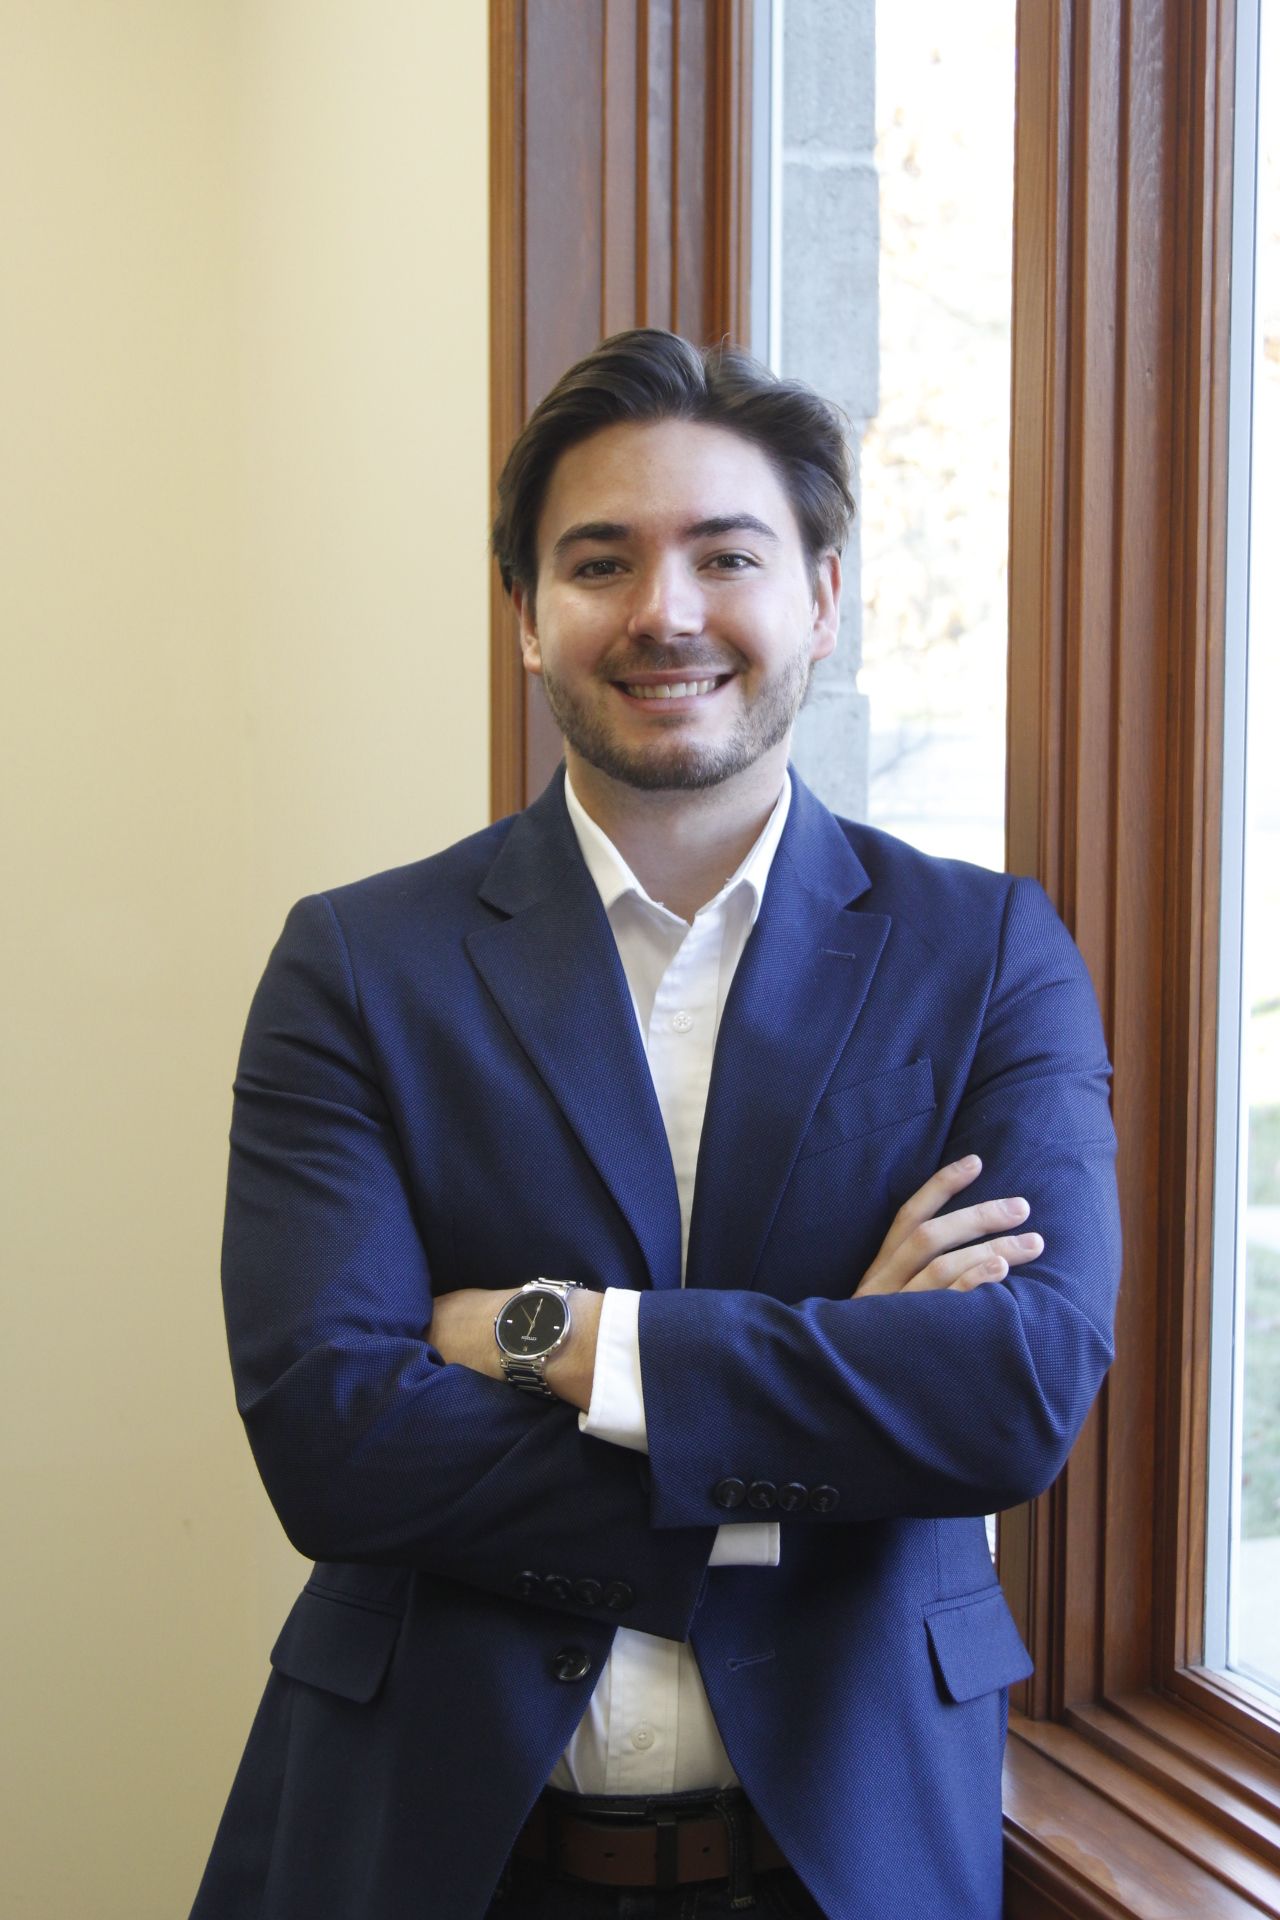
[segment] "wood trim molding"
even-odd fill
[[[708,179],[711,202],[721,211],[711,227],[707,249],[707,338],[723,333],[738,343],[749,343],[751,318],[751,189],[752,171],[753,25],[751,0],[726,0],[708,10],[709,70],[712,76],[708,122]]]
[[[1043,1670],[1020,1704],[1038,1716],[1108,1692],[1141,1690],[1156,1678],[1157,1469],[1154,1436],[1172,1415],[1163,1392],[1186,1268],[1183,1250],[1169,1246],[1170,1211],[1184,1208],[1187,1181],[1169,1103],[1201,1112],[1200,1052],[1192,1061],[1190,1007],[1202,1019],[1202,951],[1190,962],[1190,915],[1205,924],[1204,626],[1211,598],[1201,492],[1190,529],[1184,473],[1204,474],[1203,407],[1185,408],[1187,339],[1175,333],[1201,270],[1180,243],[1202,187],[1186,113],[1186,81],[1201,54],[1207,0],[1025,0],[1020,12],[1018,169],[1016,206],[1008,837],[1011,867],[1039,875],[1074,931],[1094,976],[1112,1049],[1127,1260],[1117,1328],[1117,1362],[1066,1473],[1047,1499],[1001,1523],[1002,1573]],[[1188,597],[1205,612],[1190,632],[1178,616]],[[1187,900],[1183,873],[1201,890]]]
[[[494,483],[526,413],[524,385],[524,149],[525,0],[489,0],[490,222],[490,471]],[[526,787],[524,707],[525,676],[519,660],[512,612],[495,565],[490,564],[490,801],[492,817],[498,818],[521,807]]]
[[[1242,1920],[1280,1914],[1280,1880],[1266,1858],[1201,1801],[1171,1790],[1167,1783],[1072,1727],[1014,1716],[1011,1721],[1004,1785],[1006,1870],[1005,1913],[1009,1920],[1038,1920],[1043,1913],[1130,1920],[1135,1916],[1199,1916],[1206,1920]]]
[[[491,467],[494,480],[528,412],[563,369],[609,333],[636,325],[670,326],[699,342],[746,337],[750,303],[750,237],[752,0],[575,0],[572,6],[489,0],[491,148]],[[491,600],[491,803],[495,817],[523,805],[544,785],[560,756],[560,742],[541,696],[519,668],[511,611],[496,579]]]
[[[1157,1553],[1178,1575],[1161,1586],[1156,1626],[1159,1666],[1188,1700],[1232,1720],[1238,1688],[1195,1672],[1204,1655],[1205,1514],[1212,1290],[1223,709],[1226,497],[1234,116],[1234,4],[1215,0],[1199,10],[1178,78],[1180,115],[1190,135],[1182,150],[1189,218],[1181,233],[1175,344],[1180,403],[1172,602],[1180,622],[1171,687],[1169,732],[1176,745],[1167,807],[1174,829],[1170,972],[1176,986],[1168,1007],[1167,1056],[1182,1067],[1169,1089],[1161,1235],[1164,1257],[1184,1282],[1171,1299],[1161,1415],[1171,1433],[1160,1496]],[[1256,1709],[1246,1730],[1258,1733]]]

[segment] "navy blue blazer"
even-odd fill
[[[604,911],[579,854],[558,778],[534,806],[423,862],[302,902],[291,914],[252,1007],[236,1085],[223,1273],[236,1391],[258,1467],[290,1540],[318,1563],[272,1651],[272,1671],[193,1911],[200,1920],[478,1920],[516,1834],[582,1714],[619,1624],[693,1643],[720,1733],[751,1800],[831,1920],[989,1920],[1001,1911],[1000,1778],[1009,1686],[1031,1667],[994,1578],[982,1516],[1041,1492],[1057,1475],[1108,1364],[1119,1246],[1107,1064],[1094,993],[1075,947],[1037,884],[934,858],[830,814],[799,781],[760,913],[723,1013],[702,1138],[684,1291],[675,1178],[627,987]],[[649,1458],[580,1435],[576,1413],[443,1363],[422,1337],[435,1293],[550,1274],[639,1290]],[[938,1166],[972,1149],[985,1161],[971,1198],[1023,1192],[1047,1247],[1042,1259],[983,1289],[851,1300],[897,1208]],[[773,1511],[782,1523],[779,1568],[706,1569],[715,1528]]]

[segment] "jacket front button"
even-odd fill
[[[767,1480],[757,1480],[752,1482],[748,1490],[748,1504],[753,1508],[767,1511],[773,1508],[777,1499],[777,1490],[774,1482]]]
[[[839,1491],[831,1486],[823,1485],[813,1489],[809,1495],[809,1508],[816,1513],[823,1514],[831,1512],[838,1505],[840,1497]]]
[[[526,1570],[518,1574],[516,1582],[516,1590],[520,1597],[528,1598],[538,1593],[541,1587],[541,1578],[534,1572]]]
[[[742,1480],[734,1477],[726,1477],[717,1484],[713,1491],[713,1499],[718,1506],[726,1510],[738,1508],[746,1498],[746,1486]]]
[[[628,1583],[617,1579],[607,1586],[604,1593],[604,1604],[610,1609],[616,1611],[628,1610],[634,1603],[635,1597],[634,1591]]]
[[[804,1509],[809,1497],[809,1491],[805,1483],[791,1482],[779,1487],[777,1495],[777,1505],[783,1512],[794,1512]]]
[[[556,1680],[565,1683],[576,1682],[586,1677],[591,1670],[592,1662],[590,1656],[584,1648],[571,1646],[559,1649],[552,1658],[551,1670]]]
[[[559,1603],[567,1602],[571,1598],[572,1590],[570,1581],[562,1576],[548,1575],[543,1582],[543,1590],[547,1597]]]
[[[600,1581],[585,1577],[575,1582],[573,1592],[576,1599],[582,1604],[588,1606],[595,1606],[600,1604],[603,1592]]]

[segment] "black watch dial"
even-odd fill
[[[513,1357],[534,1358],[549,1351],[561,1337],[569,1321],[569,1311],[566,1301],[553,1292],[539,1289],[517,1295],[506,1305],[496,1323],[496,1334],[499,1347]]]

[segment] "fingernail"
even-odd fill
[[[953,1163],[955,1170],[965,1172],[978,1170],[982,1164],[977,1154],[970,1154]]]
[[[1012,1197],[1005,1202],[1006,1210],[1010,1217],[1019,1219],[1024,1218],[1029,1211],[1028,1201],[1023,1197]]]
[[[1033,1232],[1018,1236],[1015,1243],[1020,1249],[1034,1252],[1039,1250],[1043,1244],[1041,1236]]]
[[[994,1278],[1002,1278],[1008,1270],[1007,1262],[1002,1257],[995,1257],[986,1263],[984,1271]]]

